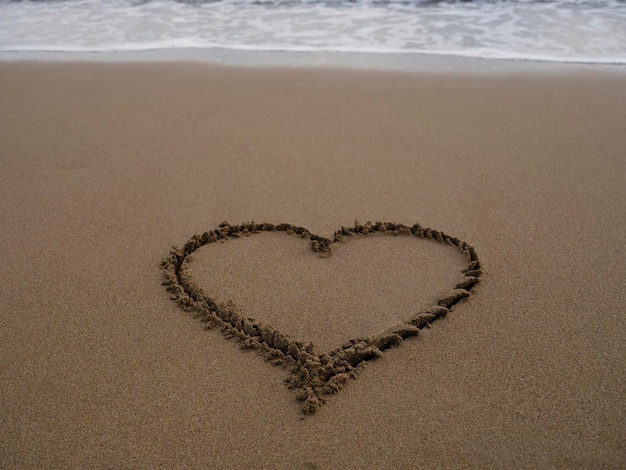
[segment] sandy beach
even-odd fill
[[[244,468],[277,469],[624,468],[626,464],[626,316],[624,235],[626,228],[626,83],[623,73],[580,71],[489,76],[310,69],[236,68],[197,63],[15,63],[0,63],[0,243],[3,268],[0,272],[0,467],[7,469],[62,468]],[[161,265],[173,246],[182,247],[193,235],[215,230],[223,223],[294,224],[324,241],[342,228],[378,221],[433,228],[473,247],[480,258],[480,283],[446,314],[374,359],[361,362],[336,394],[326,395],[313,414],[304,414],[298,390],[288,388],[289,361],[276,361],[213,327],[169,298]],[[409,234],[352,235],[333,243],[330,257],[310,249],[311,237],[269,231],[200,246],[188,264],[195,283],[220,304],[229,301],[243,315],[311,346],[315,356],[407,322],[444,297],[462,281],[469,262],[460,246]]]

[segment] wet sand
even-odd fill
[[[626,83],[621,75],[600,71],[487,77],[354,71],[222,68],[203,64],[55,64],[5,63],[0,64],[0,239],[3,267],[0,276],[0,466],[4,468],[588,468],[620,468],[626,464],[624,406],[626,341],[624,235],[626,228]],[[229,308],[185,311],[163,284],[163,260],[197,234],[217,230],[224,220],[234,225],[252,221],[306,228],[306,234],[269,230],[194,247],[188,271],[205,297]],[[324,388],[293,372],[296,366],[363,337],[368,344],[339,358],[354,367]],[[342,227],[353,227],[392,221],[383,233],[334,235]],[[443,300],[447,315],[424,322],[416,319]],[[234,322],[222,332],[230,308],[255,323]],[[451,291],[472,294],[447,305]],[[302,409],[310,397],[319,400],[308,415]],[[461,285],[472,269],[481,282]],[[299,368],[320,379],[321,368]],[[415,224],[437,230],[421,233]]]

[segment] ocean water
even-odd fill
[[[217,50],[305,52],[346,52],[388,54],[418,54],[600,64],[626,64],[626,0],[485,0],[463,1],[409,0],[62,0],[0,0],[0,52],[9,53],[46,52],[81,53],[133,51]]]

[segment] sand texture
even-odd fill
[[[0,63],[0,243],[3,268],[0,272],[0,468],[259,468],[296,469],[373,468],[623,468],[626,464],[626,318],[626,255],[626,82],[623,75],[601,71],[488,77],[329,70],[238,69],[198,64],[64,64]]]

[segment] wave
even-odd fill
[[[475,0],[471,1],[437,0],[188,0],[0,0],[0,52],[94,52],[145,51],[161,49],[214,49],[258,51],[320,52],[347,52],[389,54],[427,54],[500,59],[609,64],[626,64],[626,0]]]

